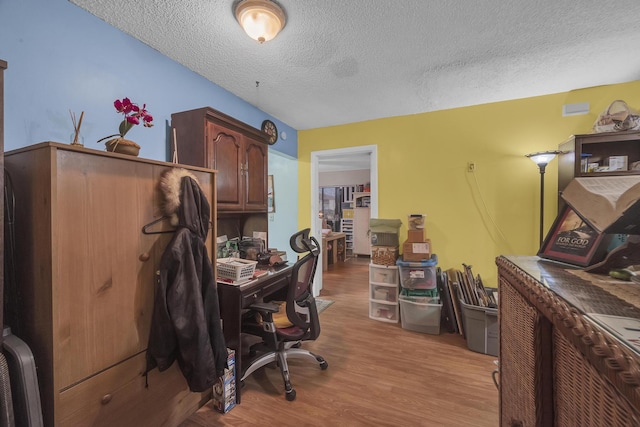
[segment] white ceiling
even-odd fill
[[[279,0],[287,15],[287,25],[276,39],[261,45],[246,36],[235,20],[232,0],[70,0],[70,1],[296,129],[301,130],[561,92],[586,87],[640,80],[640,1],[636,0],[449,0]]]

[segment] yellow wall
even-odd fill
[[[299,228],[310,227],[310,152],[363,145],[378,145],[379,218],[402,218],[401,237],[406,236],[406,217],[412,213],[426,213],[426,234],[443,270],[453,267],[461,269],[463,263],[472,265],[475,274],[480,274],[486,286],[496,286],[495,257],[501,254],[535,255],[539,241],[539,199],[540,176],[537,166],[523,155],[533,152],[555,149],[572,134],[589,133],[598,115],[615,99],[624,99],[633,107],[640,108],[640,80],[630,83],[589,88],[558,94],[364,122],[299,132]],[[557,158],[548,165],[545,176],[545,233],[554,221],[557,208]],[[591,114],[569,117],[562,117],[562,105],[589,101]],[[476,162],[476,173],[467,172],[468,161]]]

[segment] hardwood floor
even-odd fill
[[[321,355],[328,361],[329,367],[324,371],[309,361],[293,359],[289,363],[292,383],[298,398],[291,403],[285,399],[281,376],[277,369],[267,368],[257,372],[247,379],[242,390],[242,402],[226,414],[219,414],[209,402],[179,427],[276,425],[281,427],[296,426],[480,426],[494,427],[498,425],[498,393],[491,379],[495,357],[469,351],[461,335],[444,333],[438,336],[403,330],[400,325],[381,322],[368,318],[368,259],[350,259],[344,264],[331,265],[324,273],[324,287],[320,297],[336,301],[320,315],[322,331],[317,341],[305,343],[305,347]]]

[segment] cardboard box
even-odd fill
[[[412,229],[408,230],[408,235],[407,242],[424,242],[425,238],[425,231],[422,227],[422,229]]]
[[[422,242],[413,242],[405,241],[403,244],[403,252],[402,257],[404,261],[418,261],[429,260],[431,257],[431,244],[430,239],[426,239]]]
[[[609,166],[608,170],[611,171],[621,170],[625,171],[628,170],[628,157],[626,156],[610,156],[608,160],[609,160]]]
[[[224,413],[228,412],[235,406],[236,400],[235,360],[235,350],[227,349],[228,353],[228,357],[227,361],[228,367],[224,372],[223,376],[219,378],[213,389],[213,394],[212,399],[214,406],[219,412]]]

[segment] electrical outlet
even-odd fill
[[[469,161],[467,167],[467,171],[472,173],[475,172],[476,168],[476,166],[475,162],[471,161]]]

